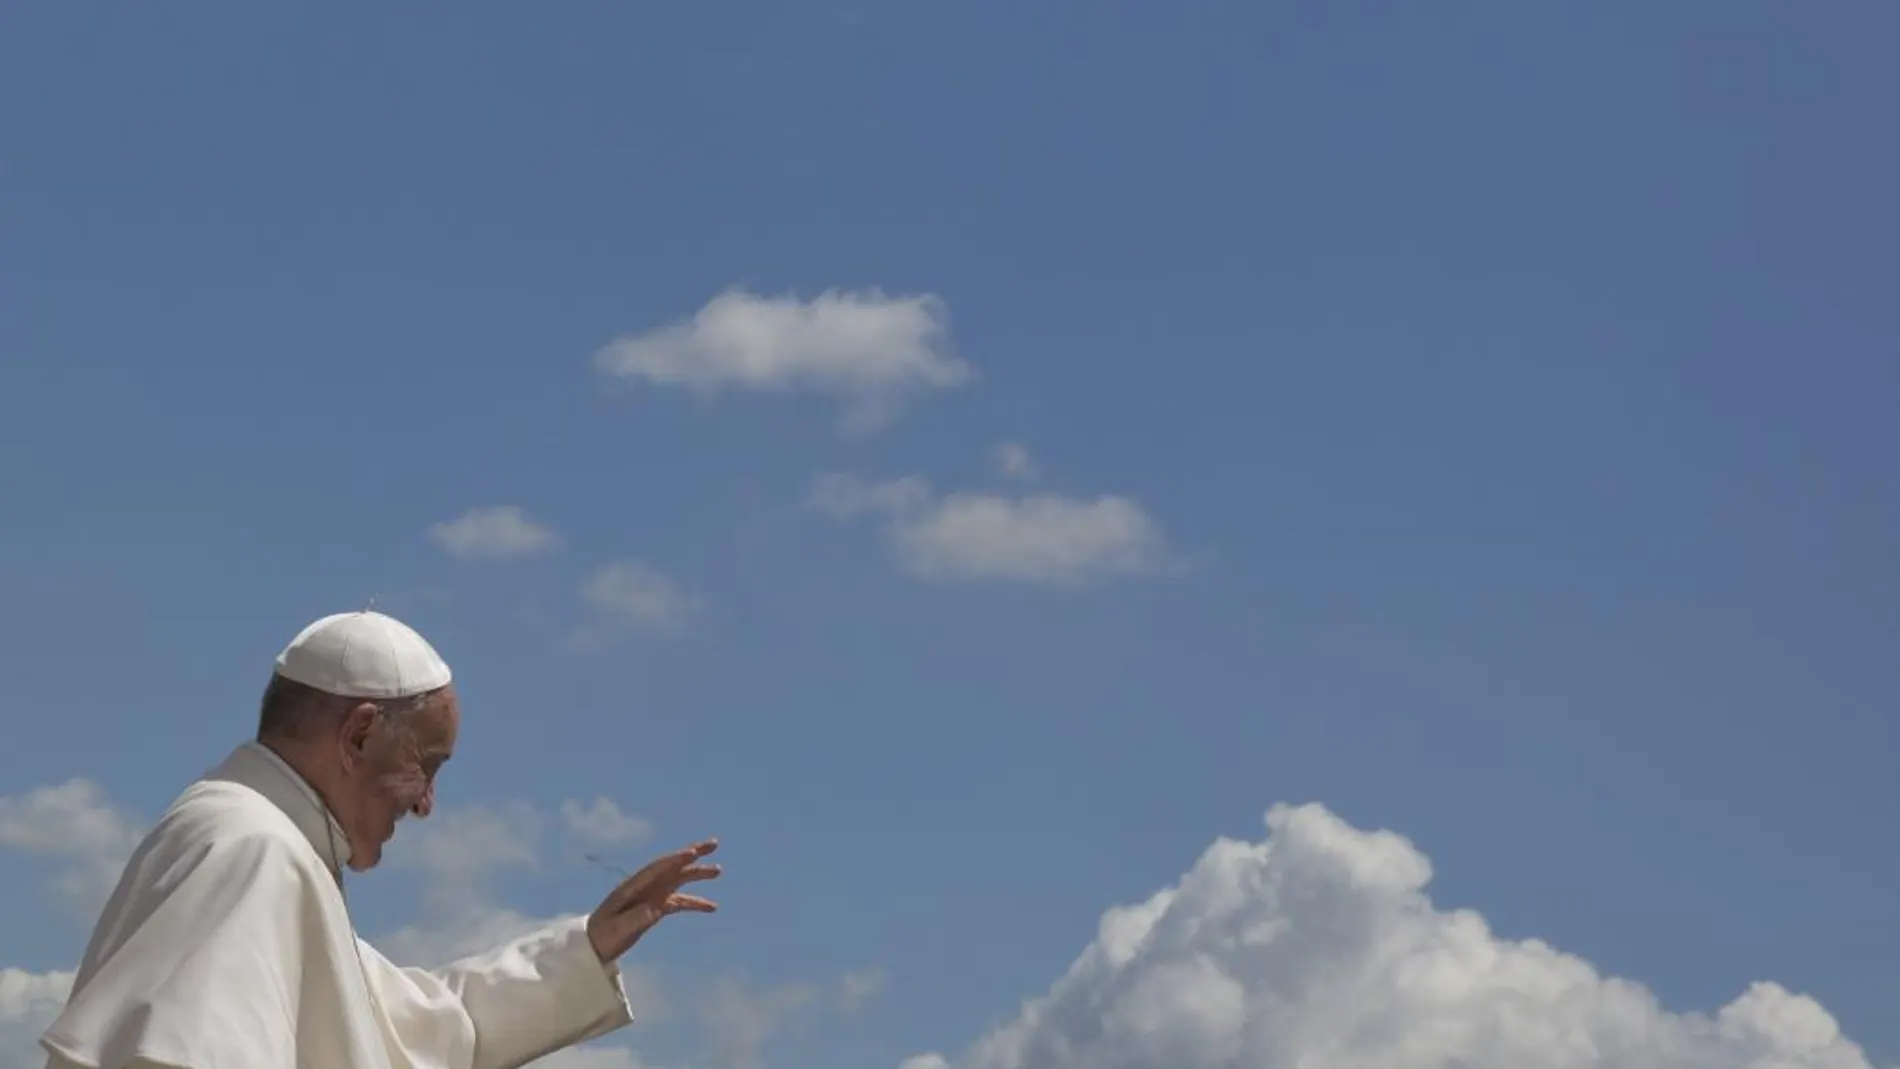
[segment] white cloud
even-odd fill
[[[0,969],[0,1022],[15,1023],[45,1014],[50,1009],[56,1011],[70,992],[75,975],[72,971],[58,971],[43,973],[33,973],[10,967]]]
[[[0,797],[0,847],[53,860],[56,870],[52,885],[57,904],[68,915],[89,924],[109,896],[144,830],[138,818],[114,805],[100,786],[86,779],[72,779],[59,784],[37,788],[17,797]],[[46,1056],[37,1043],[39,1034],[57,1014],[69,992],[75,975],[70,971],[33,972],[7,966],[0,969],[0,1069],[41,1069]]]
[[[513,506],[495,506],[472,509],[452,521],[439,522],[430,527],[429,534],[436,543],[453,555],[466,558],[519,556],[553,549],[559,542],[557,534],[550,528],[527,517],[520,508]]]
[[[992,463],[1001,474],[1009,478],[1025,481],[1034,480],[1040,472],[1025,446],[1018,442],[1008,441],[999,444],[992,449],[990,455]]]
[[[0,968],[0,1069],[41,1069],[47,1060],[44,1051],[37,1044],[38,1036],[59,1012],[74,980],[74,973],[67,971],[35,973],[13,968]]]
[[[1133,499],[1109,494],[1089,499],[1046,494],[1019,496],[964,492],[936,498],[926,482],[917,476],[873,484],[852,476],[828,473],[816,477],[810,505],[839,519],[877,512],[886,519],[885,533],[904,568],[916,576],[936,581],[986,580],[1075,586],[1116,577],[1156,574],[1179,566],[1157,522]]]
[[[1085,500],[1046,495],[1014,499],[995,495],[964,493],[943,498],[927,515],[899,526],[895,536],[911,571],[928,578],[987,579],[1073,584],[1110,576],[1148,574],[1166,564],[1164,539],[1152,518],[1132,499],[1115,495]]]
[[[670,627],[700,608],[698,599],[684,591],[676,582],[646,565],[636,562],[618,562],[602,567],[583,584],[582,598],[595,609],[655,629]]]
[[[143,832],[138,820],[111,804],[99,785],[84,779],[73,779],[57,785],[38,788],[21,797],[0,797],[0,846],[54,859],[59,868],[54,887],[63,905],[76,914],[87,915],[101,907],[119,878],[120,870]]]
[[[602,796],[585,805],[575,800],[564,801],[561,808],[563,819],[570,834],[583,841],[603,846],[621,846],[643,841],[652,834],[652,825],[646,819],[625,813],[610,799]]]
[[[614,340],[595,355],[596,366],[608,376],[686,389],[708,396],[727,390],[814,392],[845,400],[844,425],[851,431],[870,431],[886,426],[916,395],[963,385],[975,376],[971,368],[948,351],[943,303],[929,295],[888,297],[876,290],[828,291],[807,303],[792,297],[768,298],[733,289],[713,298],[689,320]]]
[[[1872,1069],[1820,1004],[1771,984],[1758,982],[1714,1015],[1669,1012],[1640,984],[1599,974],[1589,963],[1537,941],[1500,939],[1473,911],[1439,911],[1424,892],[1433,871],[1427,858],[1396,834],[1355,830],[1319,806],[1270,810],[1264,842],[1218,840],[1175,886],[1103,916],[1097,937],[1052,988],[957,1058],[922,1053],[903,1062],[901,1069],[1276,1069],[1317,1066],[1372,1069]]]

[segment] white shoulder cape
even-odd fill
[[[52,1069],[513,1069],[546,1053],[614,1031],[633,1020],[618,969],[599,960],[586,937],[584,917],[567,918],[482,955],[434,970],[396,967],[354,933],[341,891],[336,847],[345,841],[316,793],[272,752],[251,742],[182,794],[139,846],[93,932],[66,1007],[41,1038]]]

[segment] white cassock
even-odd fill
[[[434,970],[395,966],[355,935],[341,891],[339,857],[348,842],[315,791],[274,752],[249,742],[181,794],[133,855],[88,944],[65,1009],[41,1037],[52,1069],[510,1069],[558,1049],[611,1032],[634,1019],[616,966],[600,961],[585,932],[585,917],[558,922],[487,953]]]

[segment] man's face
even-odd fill
[[[347,813],[337,814],[351,842],[350,868],[360,871],[372,868],[380,861],[383,846],[393,837],[398,821],[411,814],[425,818],[433,808],[436,775],[453,752],[459,724],[459,706],[452,688],[439,693],[420,709],[400,716],[375,715],[363,739],[363,759],[351,775],[352,801]]]

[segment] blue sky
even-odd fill
[[[1892,924],[1900,656],[1899,303],[1892,5],[871,5],[521,6],[13,5],[0,19],[0,649],[11,733],[0,775],[0,964],[37,974],[71,967],[87,925],[60,896],[248,730],[271,655],[309,619],[370,600],[427,633],[459,671],[468,723],[442,791],[446,830],[409,828],[410,858],[354,884],[368,933],[506,909],[527,918],[590,908],[605,885],[560,807],[605,798],[653,830],[609,843],[621,863],[707,833],[724,839],[723,913],[671,926],[633,954],[678,1012],[617,1037],[604,1055],[672,1066],[747,1062],[742,1018],[770,1066],[1011,1065],[974,1042],[1051,988],[1097,935],[1101,914],[1174,884],[1220,835],[1258,843],[1275,803],[1316,803],[1268,868],[1400,834],[1431,860],[1430,898],[1647,986],[1669,1014],[1712,1014],[1763,980],[1815,999],[1876,1065],[1900,1061],[1900,930]],[[1199,1017],[1138,1001],[1153,943],[1103,979],[1176,1069],[1227,1063],[1185,1037]],[[1083,997],[1011,1034],[1053,1069]],[[458,914],[426,892],[459,862],[490,881]],[[30,822],[104,810],[84,853]],[[1265,951],[1226,969],[1252,995],[1288,957]],[[1274,1034],[1358,1035],[1316,1007]],[[431,531],[462,518],[486,554],[458,555]],[[98,792],[32,793],[79,777]],[[1295,931],[1318,921],[1275,899]]]

